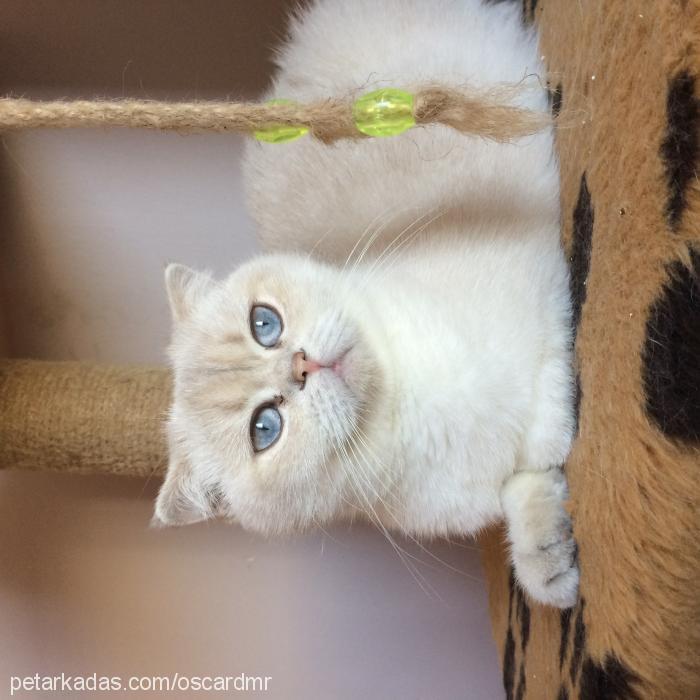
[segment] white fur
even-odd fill
[[[314,260],[307,255],[267,255],[246,264],[223,283],[171,268],[167,282],[176,322],[171,352],[177,384],[169,426],[171,466],[156,507],[156,519],[165,524],[191,522],[218,514],[268,534],[364,514],[383,528],[424,536],[472,533],[505,516],[517,578],[534,599],[563,607],[575,603],[578,579],[569,519],[563,507],[567,489],[559,468],[568,454],[573,432],[569,279],[559,240],[558,173],[549,131],[506,145],[463,136],[445,127],[428,127],[393,137],[325,146],[309,138],[277,145],[250,142],[245,163],[249,201],[263,240],[271,250],[314,251]],[[523,28],[517,3],[484,4],[479,0],[324,0],[293,22],[290,41],[279,53],[280,70],[270,95],[301,100],[361,92],[385,85],[404,87],[428,81],[483,87],[516,83],[532,72],[543,78],[534,32]],[[273,396],[281,396],[285,428],[279,441],[266,452],[253,454],[247,432],[252,410]],[[270,350],[258,347],[247,328],[250,305],[262,301],[279,309],[286,326],[280,347]],[[348,350],[343,377],[326,368],[309,376],[303,392],[291,377],[291,357],[302,348],[311,359],[330,365]],[[517,98],[525,106],[546,110],[546,95],[537,81]],[[225,338],[244,336],[232,350]],[[225,411],[227,397],[237,401],[235,410]]]

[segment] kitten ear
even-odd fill
[[[172,455],[165,479],[157,497],[154,515],[150,524],[155,527],[188,525],[208,519],[214,515],[211,505],[209,494],[195,476],[188,462],[178,455]]]
[[[165,270],[165,285],[174,322],[180,322],[186,320],[194,307],[214,285],[214,281],[208,273],[200,273],[180,264],[170,263]]]

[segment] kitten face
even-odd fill
[[[352,448],[353,433],[359,429],[365,431],[374,412],[381,410],[383,375],[367,332],[366,310],[356,301],[349,303],[349,284],[337,270],[295,256],[264,256],[244,265],[221,284],[181,266],[169,266],[165,278],[175,324],[170,353],[175,373],[175,389],[168,427],[171,460],[156,506],[156,523],[185,524],[218,515],[237,521],[245,527],[271,534],[299,529],[334,518],[358,500],[354,493],[357,483],[349,480],[345,457]],[[260,338],[250,312],[258,306],[268,310],[265,317],[281,320],[280,336],[268,347],[270,335]],[[263,427],[265,416],[276,417],[279,434],[265,449],[256,449],[256,425]],[[303,379],[293,365],[303,354],[312,369]]]

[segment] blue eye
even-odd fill
[[[257,409],[253,416],[251,423],[251,439],[255,453],[266,449],[276,442],[281,433],[282,427],[282,418],[279,412],[275,406],[268,404]]]
[[[251,331],[254,338],[259,344],[265,347],[271,347],[277,344],[281,335],[283,328],[281,317],[275,310],[270,307],[262,305],[256,305],[251,309],[250,321]]]

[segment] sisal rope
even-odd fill
[[[36,128],[114,127],[135,127],[184,132],[250,132],[274,125],[307,126],[315,137],[326,143],[345,138],[366,138],[355,126],[352,116],[352,100],[329,99],[309,104],[274,104],[222,102],[171,103],[130,99],[120,100],[62,101],[38,102],[25,99],[0,98],[0,131]],[[513,106],[503,99],[507,94],[505,90],[495,93],[473,93],[441,86],[424,86],[414,90],[414,115],[417,125],[443,124],[465,133],[500,141],[505,141],[535,133],[550,123],[548,115]]]
[[[159,368],[100,365],[83,362],[53,362],[0,359],[0,469],[45,470],[81,473],[108,473],[135,476],[162,474],[167,460],[164,424],[170,398],[171,385],[169,370]]]

